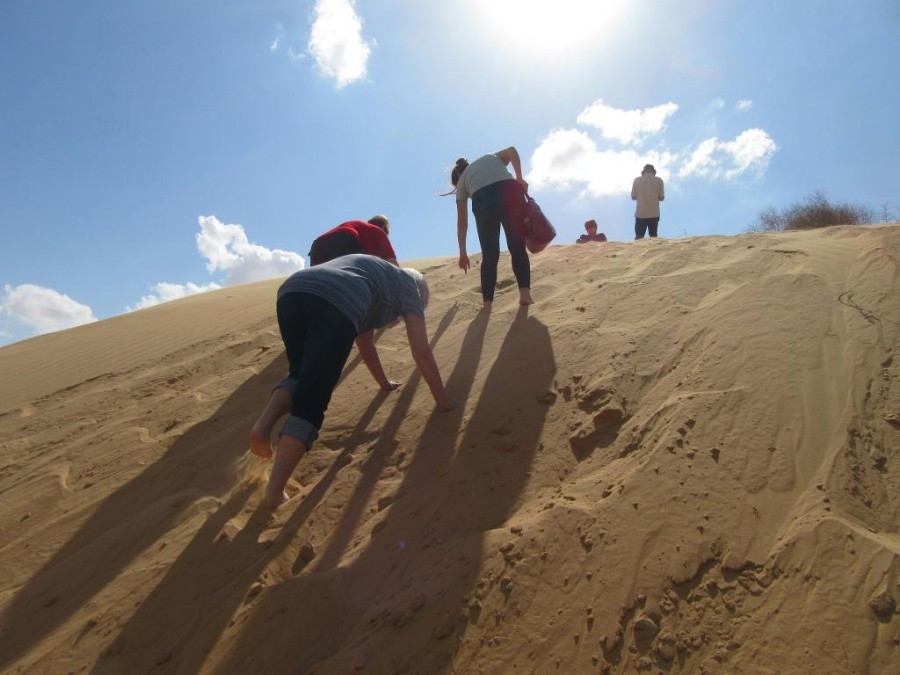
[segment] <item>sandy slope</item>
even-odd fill
[[[423,266],[433,285],[428,327],[448,390],[460,404],[454,412],[435,415],[427,389],[413,370],[402,330],[386,331],[377,341],[387,372],[406,380],[399,392],[380,394],[354,354],[333,400],[321,441],[302,462],[289,488],[296,497],[274,515],[257,508],[267,465],[246,455],[246,432],[285,367],[274,317],[275,281],[218,291],[0,349],[0,671],[46,673],[633,673],[898,673],[900,451],[900,226],[555,247],[533,257],[535,307],[519,309],[505,256],[494,313],[479,312],[478,275],[463,276],[450,258]]]

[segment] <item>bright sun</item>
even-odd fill
[[[533,54],[547,56],[579,47],[592,40],[599,40],[608,34],[625,4],[625,0],[480,0],[477,5],[484,14],[498,45],[524,47]]]

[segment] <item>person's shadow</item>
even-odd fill
[[[247,432],[260,405],[286,368],[284,357],[275,358],[261,373],[248,378],[208,419],[195,425],[176,440],[163,456],[105,499],[72,536],[22,587],[0,617],[4,629],[0,638],[0,671],[27,652],[87,604],[95,595],[108,586],[150,546],[165,544],[167,533],[178,524],[196,501],[205,497],[225,496],[238,482],[238,459],[247,451]]]
[[[340,453],[271,539],[261,536],[271,531],[278,516],[270,510],[259,507],[233,537],[221,536],[226,524],[241,511],[252,489],[238,489],[224,506],[210,516],[147,599],[135,613],[91,670],[94,675],[152,671],[156,668],[173,668],[182,672],[198,672],[240,606],[264,587],[259,582],[269,564],[295,542],[296,535],[325,496],[343,465],[341,458],[366,437],[368,428],[378,409],[391,395],[380,391],[363,412]],[[457,308],[452,308],[442,319],[430,341],[433,347],[452,321]],[[415,382],[404,385],[407,407],[415,390]],[[406,412],[402,398],[392,413],[402,418]],[[348,364],[348,369],[358,366],[358,362]]]
[[[429,417],[396,498],[371,536],[367,549],[346,566],[337,566],[354,524],[346,517],[324,556],[299,575],[258,596],[223,660],[211,667],[214,672],[319,673],[346,673],[362,666],[373,672],[444,672],[453,661],[459,641],[450,638],[459,630],[458,617],[476,588],[483,559],[493,553],[483,547],[487,533],[504,525],[515,511],[539,443],[548,408],[543,398],[553,383],[555,364],[548,329],[522,309],[508,332],[491,368],[471,417],[465,421],[460,410]],[[474,343],[484,337],[486,313],[470,325],[459,359],[447,385],[453,393],[463,377],[472,382],[481,355]],[[477,612],[469,612],[469,621],[478,621]],[[359,487],[364,492],[372,490],[365,482]]]

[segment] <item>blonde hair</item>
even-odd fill
[[[422,273],[415,269],[411,268],[403,268],[403,271],[407,273],[413,279],[416,284],[418,292],[424,308],[427,308],[430,296],[428,282]]]

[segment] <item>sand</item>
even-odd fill
[[[493,313],[481,312],[477,269],[464,276],[451,258],[420,262],[433,290],[427,326],[455,411],[440,414],[412,364],[403,329],[387,329],[376,340],[387,374],[405,382],[397,392],[381,393],[354,351],[333,399],[320,440],[302,461],[287,489],[292,499],[274,512],[259,507],[268,463],[247,454],[247,431],[286,367],[274,315],[275,280],[209,293],[0,348],[0,671],[7,673],[900,673],[900,535],[897,528],[900,499],[900,225],[552,247],[532,258],[534,306],[520,309],[506,254]]]

